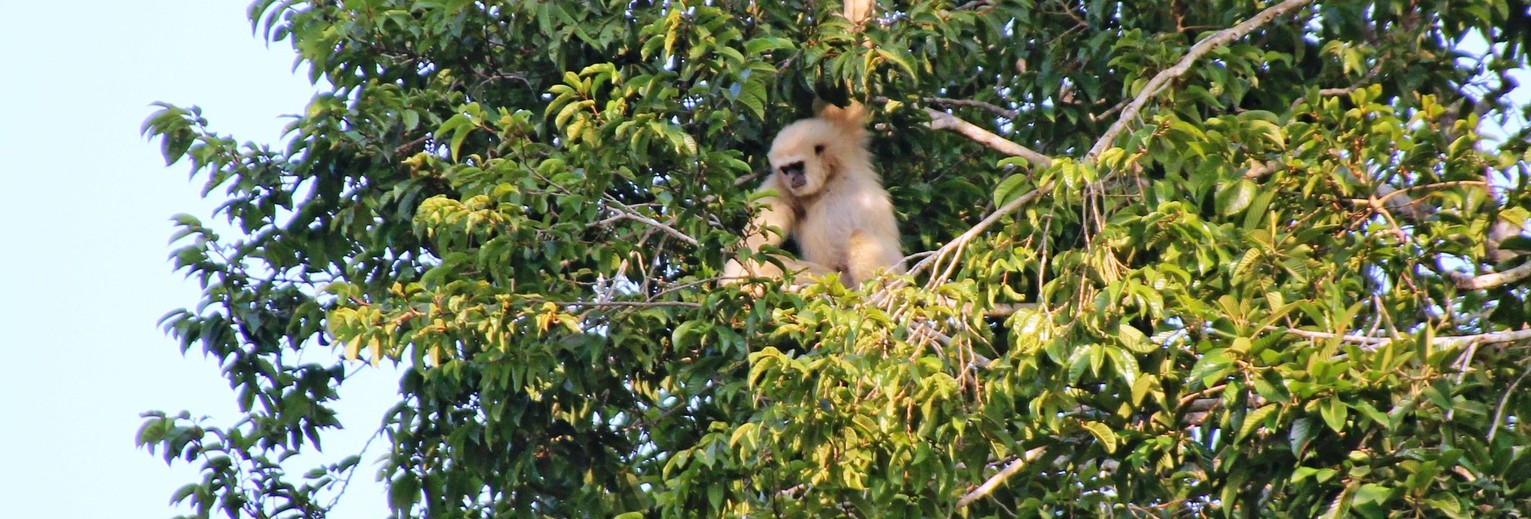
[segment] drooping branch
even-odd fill
[[[1085,161],[1092,161],[1108,148],[1125,129],[1137,119],[1144,106],[1166,88],[1171,82],[1187,73],[1196,61],[1212,51],[1245,36],[1275,19],[1312,2],[1312,0],[1286,0],[1259,13],[1238,25],[1219,31],[1192,46],[1176,65],[1155,75],[1123,111],[1116,122],[1100,137],[1085,156]]]
[[[952,131],[1009,156],[1020,157],[1037,166],[1044,168],[1052,164],[1052,158],[1006,139],[948,113],[926,107],[925,110],[932,120],[927,125],[930,129]],[[1048,182],[1004,205],[956,238],[943,245],[911,268],[909,272],[913,276],[933,267],[938,271],[941,264],[949,260],[955,261],[954,254],[1000,219],[1039,197],[1051,191],[1054,183]],[[946,276],[942,273],[938,273],[929,280],[929,286],[939,285]]]
[[[910,269],[909,273],[914,276],[933,265],[938,265],[947,258],[952,252],[961,248],[1002,218],[1042,195],[1050,192],[1055,183],[1047,182],[1034,190],[1016,198],[995,211],[961,235],[939,248],[934,253]],[[939,284],[937,279],[933,278],[931,284]]]

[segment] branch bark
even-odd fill
[[[1170,82],[1184,75],[1197,60],[1214,50],[1246,35],[1263,26],[1278,17],[1311,3],[1313,0],[1286,0],[1259,13],[1242,23],[1215,33],[1192,46],[1176,65],[1157,74],[1148,82],[1136,97],[1122,112],[1119,118],[1096,142],[1085,156],[1085,161],[1091,161],[1095,159],[1110,146],[1129,124],[1136,120],[1145,104],[1168,86]]]

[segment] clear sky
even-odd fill
[[[60,1],[0,1],[0,97],[5,103],[0,131],[0,292],[0,484],[0,517],[164,518],[186,512],[167,503],[172,491],[200,476],[183,462],[173,467],[133,446],[141,411],[156,409],[214,416],[214,423],[229,424],[235,417],[233,398],[215,363],[194,350],[185,357],[156,323],[168,310],[196,305],[199,288],[171,270],[167,241],[173,229],[168,217],[184,211],[208,219],[214,204],[202,200],[185,162],[166,168],[155,144],[140,136],[139,128],[155,100],[202,107],[213,128],[242,140],[277,143],[288,114],[301,112],[314,91],[303,74],[292,73],[293,53],[285,42],[268,47],[252,33],[244,15],[249,0]],[[340,419],[351,429],[324,437],[327,461],[357,450],[379,423],[382,409],[396,400],[395,376],[368,370],[348,383]],[[386,501],[375,478],[380,441],[363,458],[364,465],[331,518],[375,518],[387,515]]]

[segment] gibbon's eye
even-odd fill
[[[824,151],[825,147],[823,144],[819,144],[814,147],[814,151],[816,155],[820,154]]]

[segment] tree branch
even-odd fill
[[[636,213],[629,207],[608,196],[604,200],[609,203],[608,209],[614,212],[616,216],[592,224],[598,226],[606,224],[622,219],[629,219],[640,222],[662,231],[694,247],[699,246],[699,241],[663,223]]]
[[[926,126],[933,130],[945,130],[952,131],[995,150],[1010,156],[1021,157],[1041,167],[1047,167],[1051,162],[1052,158],[1010,141],[948,113],[926,107],[925,111],[932,120]]]
[[[1516,387],[1531,373],[1531,369],[1523,372],[1506,390],[1505,394],[1501,398],[1496,410],[1487,438],[1488,443],[1492,445],[1494,441],[1497,431],[1503,422],[1504,410],[1512,394],[1515,394]]]
[[[1468,290],[1474,290],[1492,288],[1519,281],[1531,276],[1531,261],[1502,272],[1485,274],[1474,276],[1454,273],[1450,274],[1456,287]]]
[[[1027,464],[1036,461],[1045,453],[1045,447],[1038,447],[1025,452],[1022,456],[1018,457],[1010,462],[997,473],[979,486],[961,497],[957,503],[957,508],[964,508],[977,500],[987,496]]]
[[[1126,106],[1118,119],[1097,141],[1085,157],[1086,161],[1095,159],[1136,119],[1147,101],[1166,88],[1170,81],[1184,75],[1195,61],[1215,49],[1244,36],[1278,17],[1310,3],[1313,0],[1286,0],[1233,27],[1218,32],[1194,45],[1176,65],[1157,74],[1130,104]],[[1045,167],[1052,162],[1051,158],[1000,137],[949,114],[926,107],[926,112],[931,117],[930,128],[953,131],[1008,155],[1022,157],[1036,165]],[[932,255],[910,269],[910,274],[916,274],[932,265],[944,261],[949,254],[963,246],[998,220],[1052,189],[1053,183],[1047,183],[1001,207],[965,233],[944,245]]]
[[[1431,345],[1439,347],[1452,348],[1475,344],[1495,344],[1527,340],[1531,340],[1531,328],[1522,330],[1511,330],[1470,335],[1436,337],[1430,340]],[[1393,342],[1392,338],[1372,337],[1353,335],[1345,335],[1271,326],[1266,328],[1305,338],[1316,340],[1327,340],[1338,339],[1344,342],[1360,344],[1367,350],[1379,349]]]
[[[701,303],[679,301],[545,301],[558,306],[569,307],[596,308],[613,308],[632,307],[643,308],[666,307],[701,308]]]
[[[1123,111],[1119,118],[1095,143],[1085,157],[1085,161],[1092,161],[1105,151],[1126,128],[1130,124],[1136,120],[1145,104],[1168,86],[1170,82],[1188,72],[1194,62],[1214,50],[1246,35],[1276,18],[1312,2],[1312,0],[1286,0],[1259,13],[1242,23],[1216,33],[1192,46],[1176,65],[1157,74],[1148,82],[1136,97]]]
[[[1019,116],[1018,112],[985,102],[970,100],[953,99],[940,97],[926,97],[921,99],[927,103],[949,107],[968,107],[984,109],[1001,117],[1008,119],[1014,119]]]
[[[909,274],[914,275],[934,264],[940,263],[953,251],[962,247],[1003,217],[1017,210],[1027,203],[1051,191],[1055,183],[1049,182],[1034,190],[1018,197],[995,211],[961,235],[939,248],[931,255],[910,269]],[[937,284],[936,278],[932,278],[931,284]]]

